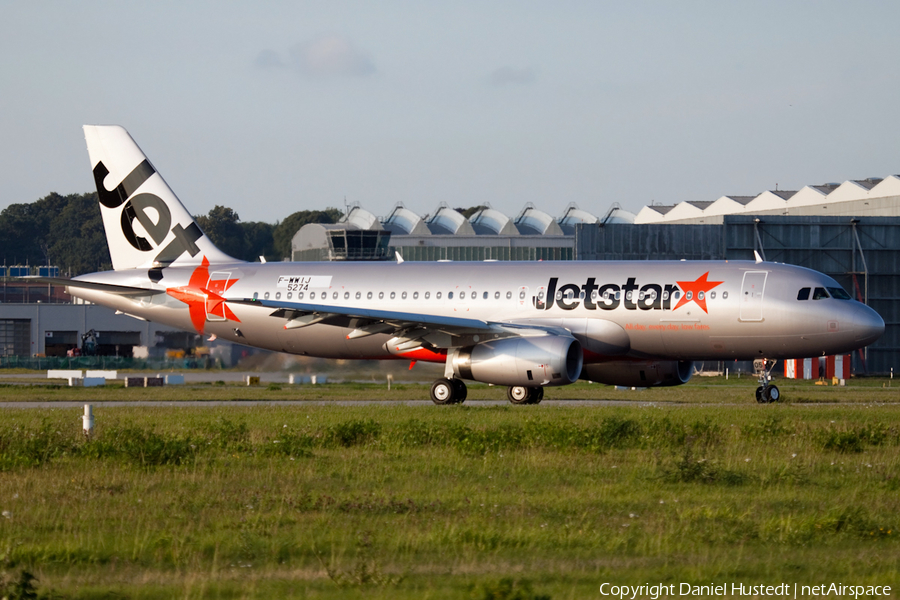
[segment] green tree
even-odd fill
[[[29,204],[12,204],[0,213],[0,257],[8,264],[18,264],[43,265],[49,263],[72,275],[109,268],[111,262],[102,225],[102,221],[96,194],[74,194],[63,196],[55,192]]]
[[[206,215],[195,216],[196,222],[213,243],[221,250],[234,258],[243,259],[247,252],[248,244],[244,229],[239,222],[239,215],[232,209],[221,205],[217,205]]]
[[[241,224],[244,230],[244,235],[247,242],[246,256],[242,257],[246,260],[253,261],[258,260],[260,256],[264,256],[268,260],[280,260],[281,257],[275,252],[273,233],[276,225],[262,222],[246,222]]]

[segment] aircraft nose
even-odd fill
[[[879,314],[868,306],[861,304],[857,304],[854,309],[851,319],[853,323],[853,330],[855,334],[855,340],[863,345],[868,345],[876,341],[883,335],[885,327],[885,323]]]

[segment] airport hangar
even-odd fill
[[[527,204],[514,219],[488,206],[468,218],[444,204],[423,217],[399,204],[382,219],[355,205],[337,225],[306,224],[293,236],[291,260],[393,260],[397,252],[407,261],[548,260],[693,260],[752,259],[754,250],[767,260],[802,265],[831,275],[854,296],[879,311],[886,323],[885,335],[863,354],[853,355],[855,373],[887,373],[900,366],[900,176],[807,186],[798,191],[769,190],[755,196],[723,196],[714,201],[690,201],[668,206],[648,205],[635,215],[613,205],[601,218],[570,204],[558,218]],[[74,346],[90,329],[100,333],[98,340],[104,353],[131,356],[134,351],[159,356],[166,348],[199,346],[204,340],[160,325],[135,320],[102,307],[75,303],[59,289],[33,285],[23,291],[3,276],[3,302],[0,306],[0,356],[27,356],[63,353]],[[232,357],[240,356],[241,348],[222,349]]]

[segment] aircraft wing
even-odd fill
[[[355,307],[346,307],[312,303],[290,302],[256,299],[226,299],[227,302],[273,309],[272,317],[285,319],[285,328],[289,329],[319,324],[354,328],[347,337],[351,339],[382,333],[390,334],[398,338],[397,342],[413,347],[417,344],[425,343],[438,348],[448,348],[469,345],[483,339],[490,333],[492,339],[521,336],[554,334],[571,336],[570,331],[560,328],[495,322],[469,318]]]
[[[76,288],[98,291],[114,294],[127,297],[133,297],[148,296],[165,293],[165,290],[134,287],[77,280],[63,278],[41,277],[23,277],[22,279],[32,282],[44,283],[71,288]]]

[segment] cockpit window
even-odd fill
[[[829,298],[829,296],[825,289],[821,287],[816,287],[813,293],[813,300],[818,300],[822,299]]]
[[[799,290],[797,298],[798,301],[804,301],[809,299],[811,288],[806,287]]]
[[[843,288],[829,287],[827,289],[830,293],[833,298],[843,300],[850,300],[851,297]]]

